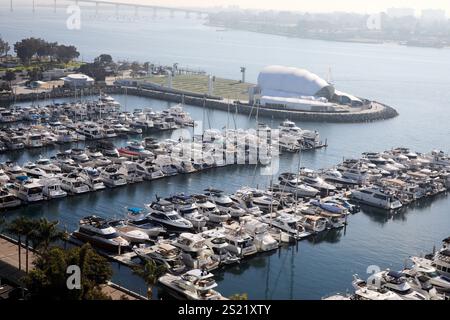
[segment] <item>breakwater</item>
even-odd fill
[[[72,90],[58,88],[50,92],[34,93],[0,97],[1,101],[11,102],[18,101],[34,101],[57,98],[78,97],[103,93],[116,94],[126,94],[147,97],[155,99],[179,103],[184,102],[185,104],[226,111],[250,115],[265,117],[269,117],[299,121],[320,122],[347,123],[368,122],[373,121],[384,120],[396,117],[398,113],[395,109],[379,102],[372,101],[368,108],[363,109],[352,112],[314,112],[300,111],[262,107],[238,101],[227,100],[216,97],[209,97],[186,93],[166,90],[164,88],[158,89],[144,89],[136,87],[108,86],[100,88],[92,88],[80,89],[76,91]]]

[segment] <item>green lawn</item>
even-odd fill
[[[219,78],[216,77],[213,87],[213,95],[233,99],[238,99],[242,101],[248,101],[248,89],[253,86],[253,84],[247,83],[242,83],[239,81],[227,79]],[[172,86],[174,89],[203,94],[208,92],[208,75],[177,75],[172,78]],[[167,84],[167,76],[151,76],[139,79],[149,82],[162,85]]]

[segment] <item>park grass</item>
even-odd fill
[[[239,82],[241,81],[220,78],[216,77],[213,86],[213,95],[231,99],[238,99],[242,101],[248,101],[248,89],[254,85],[252,84]],[[174,89],[201,94],[206,94],[208,91],[208,75],[184,75],[177,75],[172,78],[172,88]],[[142,80],[160,85],[167,85],[167,76],[150,76],[139,79]]]

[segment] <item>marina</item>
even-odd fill
[[[178,17],[130,21],[124,24],[104,20],[100,29],[97,21],[83,15],[83,34],[61,30],[67,16],[59,8],[55,14],[44,8],[39,12],[46,22],[32,27],[33,15],[18,8],[7,19],[1,34],[12,44],[32,30],[34,36],[76,45],[86,61],[92,61],[102,53],[112,53],[114,60],[149,61],[168,66],[178,61],[183,67],[207,71],[190,81],[188,75],[173,79],[174,92],[166,88],[108,85],[100,90],[53,90],[52,95],[32,93],[2,100],[1,149],[0,185],[8,186],[0,195],[3,217],[9,222],[20,216],[58,220],[61,229],[76,232],[82,219],[99,216],[125,240],[138,242],[117,252],[97,250],[112,262],[113,283],[144,296],[147,284],[131,270],[144,261],[157,259],[173,266],[174,276],[158,286],[155,298],[165,299],[181,293],[167,294],[171,283],[180,279],[193,288],[198,280],[213,281],[210,288],[225,298],[243,292],[251,299],[320,299],[335,292],[352,292],[341,296],[353,299],[357,284],[351,276],[358,273],[361,286],[371,274],[367,266],[379,265],[380,279],[407,281],[412,290],[417,275],[405,269],[404,260],[411,256],[423,258],[449,234],[448,157],[449,136],[445,124],[449,122],[448,50],[404,47],[392,44],[344,43],[291,38],[230,30],[220,32],[197,21],[187,21]],[[390,116],[357,116],[355,121],[338,120],[343,114],[334,114],[332,119],[308,114],[269,110],[246,104],[246,84],[257,84],[258,73],[271,63],[309,69],[325,78],[331,66],[333,84],[345,91],[380,104],[379,110],[389,110]],[[277,156],[249,158],[247,152],[228,152],[237,161],[239,154],[243,162],[223,165],[214,154],[206,162],[186,161],[182,169],[172,155],[187,145],[194,155],[201,149],[215,145],[211,140],[227,145],[228,137],[245,137],[249,148],[258,133],[280,129],[283,122],[291,122],[301,130],[320,133],[319,139],[279,139]],[[76,118],[75,112],[66,116],[74,123],[69,127],[60,119],[24,119],[23,110],[37,111],[49,107],[45,113],[49,116],[58,108],[82,110],[102,94],[109,95],[122,106],[119,112],[93,112],[91,118]],[[169,130],[131,126],[136,119],[135,112],[165,114],[171,107],[180,108],[198,125],[179,125]],[[191,230],[165,232],[167,227],[146,223],[146,231],[130,228],[131,217],[138,216],[174,214],[192,223]],[[195,260],[190,260],[186,252],[196,252],[178,244],[182,233],[190,234],[184,238],[204,245],[210,271],[202,276]],[[208,74],[218,79],[212,96],[206,97]],[[167,74],[146,80],[158,86],[167,83]],[[276,163],[280,166],[276,174],[260,174]],[[241,66],[247,67],[246,80],[241,84],[239,79]],[[381,298],[380,292],[368,292],[363,298]],[[60,136],[50,124],[61,121]],[[253,205],[247,205],[245,195],[251,193],[254,198]],[[253,239],[244,251],[236,244]],[[134,174],[138,165],[144,167],[144,174]],[[118,128],[110,128],[110,120],[118,120]],[[124,133],[133,127],[143,130]],[[73,238],[72,246],[83,243]],[[192,133],[189,139],[184,139],[186,131]],[[385,298],[396,297],[387,291]],[[24,19],[14,20],[20,12]],[[95,125],[83,126],[87,120]],[[45,172],[48,177],[38,182]],[[95,132],[98,124],[102,133]]]

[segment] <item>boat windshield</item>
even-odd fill
[[[103,235],[103,238],[108,239],[114,239],[119,237],[119,235],[115,232],[113,233]]]

